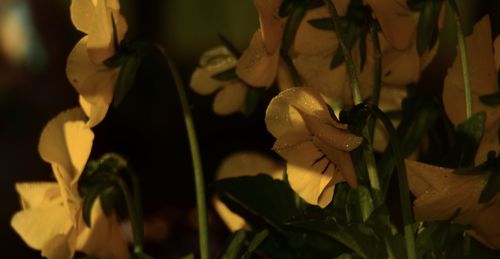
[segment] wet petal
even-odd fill
[[[308,130],[305,125],[302,117],[297,109],[301,110],[324,121],[331,121],[331,119],[325,103],[320,95],[313,90],[305,87],[295,87],[283,91],[271,100],[266,112],[266,117],[265,119],[267,128],[270,133],[277,138],[291,129],[296,129],[308,134]]]
[[[221,115],[228,115],[237,112],[242,111],[244,107],[246,98],[247,88],[244,84],[238,81],[235,81],[223,87],[216,95],[214,99],[213,105],[213,109],[216,114]]]
[[[255,87],[267,87],[271,86],[277,76],[278,66],[280,58],[278,50],[272,54],[268,54],[259,29],[253,36],[249,46],[242,54],[236,68],[236,72],[239,77],[248,84]]]
[[[336,34],[334,31],[324,30],[313,27],[309,22],[311,20],[330,18],[329,12],[326,6],[315,8],[307,11],[302,21],[297,30],[293,46],[294,55],[309,55],[320,56],[333,55],[334,51],[338,48],[338,42]]]
[[[222,81],[212,78],[216,74],[232,69],[236,66],[237,61],[233,54],[224,46],[220,46],[209,50],[204,53],[203,54],[200,60],[200,65],[194,72],[191,78],[190,85],[192,89],[196,92],[200,94],[207,95],[212,93],[219,88],[223,86],[226,82]]]

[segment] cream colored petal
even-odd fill
[[[18,212],[14,215],[11,221],[11,225],[26,243],[29,247],[40,250],[52,241],[57,235],[65,235],[71,229],[71,222],[68,217],[66,209],[60,204],[56,204],[55,206],[44,208],[35,208]],[[63,249],[61,248],[55,247],[54,249]]]
[[[269,157],[256,152],[248,151],[243,151],[236,153],[232,154],[224,159],[218,169],[216,177],[218,179],[222,179],[234,177],[245,176],[253,176],[261,173],[265,173],[270,175],[276,179],[282,179],[283,167],[280,163]]]
[[[91,0],[72,0],[70,7],[70,13],[72,22],[77,29],[82,32],[87,33],[92,29],[90,28],[94,25],[95,13],[95,7]]]
[[[242,111],[244,107],[246,98],[247,88],[244,84],[238,81],[236,81],[224,86],[216,95],[214,99],[213,105],[213,109],[216,114],[221,115],[228,115],[237,112]]]
[[[206,95],[208,95],[214,92],[223,86],[224,82],[212,78],[213,74],[211,72],[204,68],[197,68],[193,73],[191,77],[190,86],[192,90],[199,94]]]
[[[351,151],[355,149],[363,142],[363,138],[355,135],[347,131],[344,126],[342,129],[337,127],[331,123],[326,123],[321,121],[316,117],[309,115],[305,112],[303,112],[299,109],[297,109],[305,122],[307,127],[312,135],[320,142],[332,148],[342,151]]]
[[[23,209],[38,208],[44,208],[48,207],[53,206],[56,201],[61,197],[59,188],[57,183],[53,182],[37,182],[35,183],[31,182],[26,183],[16,183],[16,190],[20,196]]]
[[[248,84],[255,87],[268,87],[272,85],[277,76],[278,66],[280,58],[279,52],[277,51],[272,54],[268,54],[259,29],[253,36],[249,46],[242,54],[236,68],[236,72],[239,77]]]
[[[129,258],[127,243],[123,234],[122,235],[120,224],[115,213],[113,213],[107,218],[102,210],[100,200],[99,200],[93,204],[91,215],[91,228],[89,228],[81,221],[82,230],[78,235],[76,245],[76,250],[84,252],[88,255],[100,257],[123,259]]]
[[[337,174],[333,179],[333,184],[340,182],[345,181],[353,188],[357,188],[358,184],[358,181],[350,153],[333,148],[317,138],[313,137],[313,142],[330,161],[334,167],[335,171]]]
[[[99,98],[89,98],[89,100],[85,99],[84,97],[80,95],[79,98],[79,102],[82,109],[88,117],[89,119],[87,123],[89,127],[93,127],[101,122],[105,117],[109,108],[109,103],[105,102],[103,99]]]
[[[479,22],[475,24],[472,34],[466,37],[466,44],[468,52],[468,60],[472,90],[472,103],[473,113],[485,111],[487,114],[485,129],[491,128],[493,122],[500,118],[500,110],[496,107],[486,106],[479,100],[479,96],[498,92],[497,77],[493,55],[491,29],[489,17],[485,15]],[[455,126],[465,121],[466,117],[465,110],[465,98],[462,71],[462,64],[460,56],[458,53],[452,66],[449,70],[444,82],[443,95],[443,101],[445,110],[448,116]]]
[[[417,220],[446,220],[451,218],[459,208],[461,213],[455,218],[456,222],[462,224],[470,224],[476,220],[483,206],[477,202],[481,192],[485,184],[485,177],[488,175],[456,175],[452,173],[453,169],[448,169],[408,160],[405,161],[407,170],[409,187],[412,192],[417,198],[414,203],[415,216]]]
[[[311,20],[330,18],[329,12],[326,6],[313,9],[307,11],[303,19],[297,30],[293,46],[294,55],[330,56],[331,57],[338,47],[338,42],[336,34],[334,31],[324,30],[318,29],[312,26],[308,21]]]
[[[375,15],[381,26],[382,30],[391,44],[397,49],[403,50],[408,48],[414,39],[418,22],[418,14],[411,11],[408,7],[405,0],[365,0],[372,8]]]
[[[268,54],[272,54],[278,51],[281,44],[281,39],[283,34],[283,30],[284,26],[279,15],[279,10],[282,0],[254,0],[254,3],[258,11],[259,15],[260,26],[263,40]]]
[[[49,259],[53,259],[72,258],[74,254],[74,247],[69,243],[66,235],[56,235],[51,241],[46,243],[45,246],[41,248],[42,254],[43,257],[47,257]]]
[[[86,48],[87,37],[84,37],[79,41],[71,52],[68,58],[66,70],[66,74],[70,82],[81,96],[89,103],[99,107],[103,105],[109,106],[113,97],[115,85],[119,74],[120,68],[109,68],[103,65],[96,65],[90,61]],[[100,121],[92,116],[92,121]],[[91,113],[86,114],[91,117]]]
[[[282,59],[281,58],[278,67],[277,82],[279,90],[281,91],[294,87],[294,84],[291,73],[289,69],[286,65]]]
[[[474,229],[467,232],[472,236],[485,245],[493,249],[500,249],[500,225],[498,224],[498,220],[500,213],[500,205],[497,201],[497,203],[491,204],[486,208],[481,211],[480,215],[477,219],[472,225]]]
[[[218,168],[216,178],[221,179],[244,176],[254,176],[261,173],[269,174],[271,176],[275,179],[282,179],[284,167],[274,160],[269,157],[256,152],[244,151],[246,152],[239,152],[226,157]],[[233,232],[242,228],[246,225],[246,221],[230,210],[216,197],[213,200],[214,207],[221,218],[228,227]]]
[[[106,7],[105,0],[97,0],[97,4],[94,10],[94,20],[88,31],[88,35],[87,48],[89,52],[89,56],[92,61],[96,64],[102,64],[103,61],[110,57],[114,55],[113,36],[114,38],[113,31],[111,10]]]
[[[295,87],[283,91],[272,99],[266,111],[266,115],[265,120],[268,131],[274,136],[278,138],[291,129],[296,129],[306,133],[307,134],[308,130],[301,115],[297,110],[298,109],[310,115],[321,119],[326,122],[331,121],[331,119],[325,103],[320,95],[312,89],[304,87]]]
[[[406,49],[400,50],[393,48],[383,35],[379,33],[379,37],[382,51],[382,80],[384,84],[395,85],[399,85],[403,86],[409,84],[418,82],[421,71],[421,60],[416,48],[416,43],[414,43]]]
[[[63,112],[59,114],[46,125],[41,134],[39,145],[39,152],[43,160],[49,163],[61,166],[67,173],[71,174],[69,178],[72,182],[77,178],[84,168],[90,153],[94,135],[85,122],[85,116],[80,108],[75,108]]]
[[[200,65],[194,72],[191,78],[190,85],[192,89],[196,92],[200,94],[207,95],[212,93],[216,90],[223,86],[225,82],[218,80],[212,78],[212,76],[230,69],[235,68],[237,61],[233,54],[224,46],[220,46],[209,50],[204,53],[203,54],[200,60]]]
[[[492,126],[485,130],[476,154],[475,159],[475,165],[479,165],[487,160],[487,155],[489,151],[496,151],[496,155],[500,154],[500,142],[498,134],[500,125],[500,119],[491,124]]]
[[[332,187],[330,182],[335,174],[336,174],[334,165],[326,158],[321,159],[324,155],[311,141],[305,141],[291,148],[281,150],[280,155],[287,159],[287,170],[288,180],[293,190],[302,198],[307,202],[321,207],[325,207],[331,202],[333,195],[333,190],[324,190]]]

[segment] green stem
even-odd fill
[[[363,151],[363,155],[366,165],[367,171],[372,192],[373,199],[376,207],[383,204],[383,198],[382,191],[378,174],[377,166],[372,146],[372,140],[369,134],[369,128],[364,127],[363,134],[368,143],[364,147]]]
[[[165,56],[167,62],[175,83],[184,115],[184,119],[190,146],[194,175],[196,194],[199,230],[199,240],[201,259],[209,259],[208,224],[204,180],[201,160],[197,138],[194,124],[186,93],[180,75],[173,62]]]
[[[455,0],[448,0],[449,4],[451,8],[450,8],[452,12],[456,22],[457,32],[457,37],[462,66],[465,96],[466,106],[466,118],[469,119],[472,115],[472,90],[468,62],[467,50],[462,22],[457,4],[456,4]]]
[[[350,78],[353,96],[354,104],[356,105],[362,103],[362,99],[359,88],[359,82],[358,82],[356,69],[349,49],[346,45],[344,41],[344,34],[341,27],[338,14],[334,4],[329,0],[322,0],[328,7],[335,29],[337,36],[338,41],[343,53],[347,68]]]
[[[396,156],[396,166],[398,174],[398,183],[400,191],[400,199],[404,229],[404,234],[407,251],[407,255],[409,259],[417,259],[416,251],[413,220],[410,195],[405,165],[402,156],[401,158],[400,143],[399,138],[396,131],[389,118],[377,107],[373,105],[367,104],[368,108],[373,111],[378,118],[382,121],[390,136],[390,144],[393,151],[393,155]]]
[[[142,220],[140,220],[140,215],[138,211],[140,209],[135,207],[134,199],[132,197],[124,180],[117,176],[113,176],[114,180],[118,185],[122,192],[124,196],[127,207],[127,209],[132,227],[133,237],[133,253],[143,253],[143,237]]]
[[[373,94],[370,102],[378,107],[382,82],[382,56],[380,44],[377,32],[378,32],[378,25],[376,21],[370,19],[369,24],[370,22],[370,35],[373,43],[375,63],[374,74],[374,85]],[[376,118],[370,116],[369,123],[369,134],[373,140],[374,132],[375,128]]]

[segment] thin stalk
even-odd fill
[[[334,25],[338,40],[342,50],[346,64],[348,72],[350,76],[351,88],[352,86],[353,100],[355,105],[362,103],[362,99],[359,88],[359,82],[358,82],[356,69],[353,61],[351,53],[349,49],[346,45],[344,41],[344,34],[339,20],[339,16],[334,4],[329,0],[322,0],[327,5]]]
[[[399,138],[396,131],[389,118],[377,107],[373,105],[368,105],[378,118],[382,121],[390,136],[390,144],[393,151],[393,155],[396,156],[396,167],[398,174],[398,183],[400,191],[400,199],[404,229],[404,234],[407,251],[407,255],[409,259],[417,259],[414,231],[410,194],[407,177],[405,164],[401,155]]]
[[[451,8],[450,8],[452,12],[456,22],[457,32],[457,37],[462,66],[465,96],[466,108],[466,118],[469,119],[472,115],[472,90],[469,70],[468,61],[467,50],[463,28],[462,24],[462,20],[460,16],[459,10],[455,0],[449,0],[448,2]]]
[[[201,258],[204,259],[209,259],[208,223],[207,216],[207,209],[205,193],[204,180],[202,165],[196,133],[189,104],[180,75],[174,63],[165,56],[167,62],[175,83],[184,115],[184,119],[190,146],[194,175],[196,194],[199,230],[199,242]]]
[[[124,180],[119,177],[113,177],[115,182],[117,183],[122,192],[124,196],[127,207],[127,209],[132,227],[133,239],[133,253],[143,253],[143,237],[142,220],[140,219],[139,208],[136,208],[134,199],[132,197]]]
[[[379,178],[378,173],[376,162],[373,151],[372,144],[372,140],[369,134],[369,128],[365,127],[363,131],[363,135],[368,142],[363,149],[363,156],[366,164],[370,185],[372,190],[372,194],[375,206],[380,206],[383,202],[383,198],[382,191]]]
[[[377,32],[378,32],[378,25],[375,21],[370,19],[369,24],[370,22],[370,35],[373,43],[375,63],[374,74],[374,85],[373,94],[370,102],[378,107],[382,82],[382,57],[380,44]],[[371,138],[373,139],[376,119],[377,118],[371,117],[369,119],[369,133]]]

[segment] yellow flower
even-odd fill
[[[236,69],[238,76],[249,85],[257,87],[270,87],[276,78],[278,71],[278,67],[280,63],[280,49],[284,26],[279,15],[279,9],[283,0],[254,0],[255,5],[259,14],[260,29],[255,32],[248,47],[241,56]]]
[[[246,176],[254,176],[261,173],[268,174],[275,179],[282,179],[283,173],[283,166],[272,159],[259,153],[253,152],[238,152],[226,157],[218,168],[216,177],[218,180],[235,177]],[[246,221],[226,207],[218,198],[214,198],[213,203],[218,214],[231,231],[236,231],[246,226]]]
[[[81,109],[77,108],[61,113],[48,123],[42,132],[39,144],[39,151],[43,160],[51,164],[53,172],[57,182],[22,183],[15,186],[20,196],[23,209],[14,215],[11,222],[12,226],[29,246],[42,252],[42,256],[55,259],[72,258],[75,251],[82,251],[90,255],[118,258],[128,258],[127,245],[121,236],[120,227],[117,217],[113,214],[108,219],[103,213],[99,202],[95,203],[91,215],[92,228],[90,229],[85,225],[82,215],[82,202],[78,192],[78,180],[85,167],[92,145],[94,135],[85,121],[85,116]]]
[[[416,220],[421,221],[448,220],[460,209],[459,214],[452,220],[457,223],[467,225],[471,225],[472,229],[467,231],[468,234],[474,237],[485,245],[493,249],[500,249],[500,226],[498,223],[498,217],[500,214],[500,195],[498,194],[488,202],[479,204],[478,200],[487,180],[488,174],[476,175],[455,175],[452,169],[438,167],[414,161],[406,160],[406,165],[410,190],[416,197],[414,204],[414,208]]]
[[[247,87],[244,83],[237,79],[231,80],[220,80],[213,78],[213,76],[225,71],[229,71],[236,66],[237,60],[236,58],[226,47],[220,46],[204,53],[200,60],[200,65],[194,72],[191,78],[190,86],[197,93],[205,95],[209,95],[218,90],[213,103],[213,109],[216,114],[221,115],[228,115],[237,112],[242,112],[244,108],[246,99]]]
[[[71,19],[76,28],[86,34],[76,45],[68,57],[66,72],[68,79],[80,95],[80,103],[83,109],[89,118],[89,124],[91,127],[96,125],[104,119],[112,99],[114,91],[114,87],[120,70],[120,68],[109,68],[102,63],[115,54],[114,38],[117,36],[119,43],[122,40],[127,30],[127,25],[125,19],[119,14],[119,0],[73,0],[71,4]],[[113,24],[115,25],[116,31],[116,35],[113,32]]]
[[[346,180],[351,187],[357,187],[357,179],[349,152],[358,147],[362,142],[362,138],[348,132],[347,125],[341,123],[329,113],[326,103],[319,94],[311,88],[303,87],[297,87],[283,91],[272,99],[267,109],[265,121],[268,131],[277,139],[272,149],[287,161],[287,169],[288,179],[293,190],[308,203],[326,207],[331,201],[333,196],[335,184]]]

